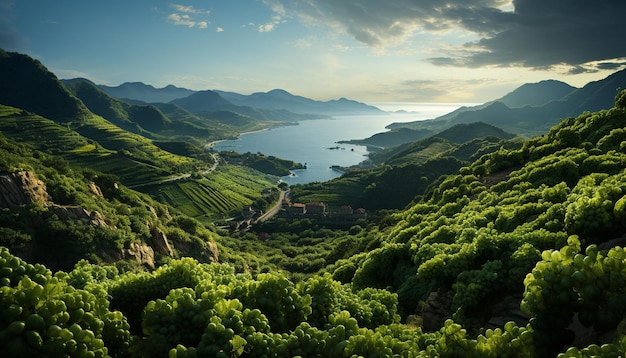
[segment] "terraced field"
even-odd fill
[[[247,168],[229,165],[220,165],[217,169],[201,179],[188,179],[144,187],[142,189],[157,200],[168,204],[178,209],[183,213],[203,221],[209,221],[238,215],[241,207],[249,205],[262,196],[263,189],[276,186],[276,178]]]

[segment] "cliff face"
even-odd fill
[[[0,207],[5,208],[12,208],[33,203],[38,203],[45,206],[49,202],[49,197],[45,183],[38,179],[33,172],[23,171],[15,173],[0,173]]]

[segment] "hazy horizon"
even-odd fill
[[[61,2],[0,0],[0,48],[27,54],[39,60],[60,78],[86,78],[96,83],[112,86],[126,82],[144,82],[159,88],[170,84],[194,90],[217,89],[242,93],[264,92],[274,88],[281,88],[295,94],[322,101],[345,97],[362,102],[463,103],[483,103],[499,97],[524,84],[550,79],[562,81],[576,87],[601,79],[626,66],[626,39],[623,34],[622,15],[626,9],[626,2],[611,1],[541,2],[526,0],[493,0],[449,1],[442,7],[436,2],[353,0],[269,0],[230,2],[153,1],[148,3],[119,1],[97,2],[67,1]]]

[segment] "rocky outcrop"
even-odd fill
[[[151,269],[155,269],[154,251],[151,247],[144,243],[131,243],[129,247],[126,251],[127,254],[135,259],[139,264],[147,267]]]
[[[167,207],[164,207],[163,213],[160,216],[167,220],[172,220],[172,217]],[[151,206],[148,206],[148,209],[155,219],[157,219],[160,217],[155,208]]]
[[[206,244],[206,248],[205,252],[207,253],[208,262],[213,263],[217,263],[219,260],[219,250],[215,242],[207,242]]]
[[[79,206],[73,206],[59,205],[52,202],[44,182],[38,179],[34,173],[30,171],[22,171],[14,173],[0,173],[0,208],[14,208],[23,205],[37,203],[47,207],[53,213],[62,219],[80,220],[84,222],[103,227],[109,227],[106,219],[102,214],[97,211],[89,211]],[[96,196],[103,197],[100,188],[93,182],[89,184],[89,188]]]
[[[453,313],[451,308],[454,292],[450,291],[446,292],[435,291],[430,293],[430,294],[426,301],[421,313],[423,329],[428,332],[437,331],[442,327],[447,319],[451,318]]]
[[[173,250],[168,242],[166,234],[152,222],[148,222],[147,224],[151,234],[151,241],[153,246],[156,251],[166,256],[173,257]]]
[[[97,197],[99,198],[103,198],[104,197],[100,187],[93,182],[90,182],[88,186],[89,190]]]
[[[80,206],[63,206],[55,204],[51,204],[48,209],[55,214],[61,219],[66,219],[79,220],[96,226],[105,227],[109,227],[103,215],[97,211],[89,211]]]
[[[36,178],[35,173],[28,171],[23,171],[15,173],[0,173],[0,207],[7,208],[12,208],[33,203],[38,203],[45,205],[49,200],[49,196],[44,182]]]

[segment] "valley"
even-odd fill
[[[204,145],[263,128],[294,128],[355,113],[354,119],[389,115],[374,106],[346,99],[315,101],[279,89],[247,95],[217,90],[194,91],[172,86],[159,89],[138,82],[106,87],[83,79],[60,80],[39,61],[22,54],[0,50],[0,254],[0,345],[8,356],[215,357],[365,357],[504,356],[537,357],[621,356],[626,350],[626,273],[626,90],[626,72],[619,71],[603,80],[577,88],[551,80],[525,85],[489,103],[414,122],[406,120],[352,139],[349,131],[340,132],[346,144],[379,146],[366,157],[371,165],[322,181],[291,183],[278,179],[314,163],[294,157],[246,151],[206,149]],[[246,216],[265,212],[258,221]],[[325,149],[328,157],[342,151]],[[239,222],[249,221],[243,231]]]

